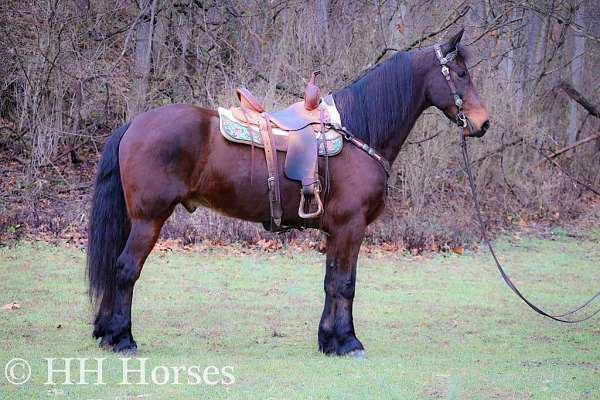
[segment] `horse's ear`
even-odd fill
[[[448,51],[451,51],[457,48],[455,47],[459,44],[464,32],[464,28],[463,28],[458,32],[452,36],[448,42]]]

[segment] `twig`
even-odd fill
[[[407,145],[411,145],[420,144],[433,139],[437,137],[440,133],[438,131],[438,133],[423,139],[415,141],[407,141]]]
[[[560,24],[565,24],[574,31],[595,42],[600,43],[600,38],[593,35],[584,30],[581,26],[572,21],[567,16],[566,18],[559,15],[556,15],[551,12],[546,12],[534,6],[528,5],[523,3],[519,6],[533,11],[544,16],[548,16],[553,18]]]
[[[565,81],[561,81],[558,86],[558,88],[562,89],[568,96],[578,103],[584,108],[592,115],[597,118],[600,118],[600,110],[594,106],[591,102],[582,95],[570,84]]]
[[[473,161],[473,164],[479,163],[492,156],[501,153],[503,153],[505,149],[515,146],[522,143],[524,139],[523,138],[519,138],[507,144],[503,144],[496,149],[489,152],[484,155],[476,160]]]
[[[452,20],[446,24],[416,40],[411,43],[407,46],[402,49],[398,49],[389,47],[384,48],[381,52],[376,58],[372,65],[376,64],[391,51],[407,51],[419,46],[425,41],[445,31],[457,22],[467,14],[471,7],[468,4],[462,11],[458,12],[458,15]],[[457,11],[458,7],[454,10]]]
[[[535,167],[540,166],[544,161],[553,159],[564,153],[569,151],[581,145],[589,142],[596,139],[600,139],[600,133],[593,135],[580,140],[557,151],[549,155],[544,155],[545,159],[538,162]]]
[[[61,194],[68,193],[72,191],[74,191],[86,189],[90,188],[92,185],[92,183],[86,183],[77,186],[73,186],[71,187],[58,190],[58,193]]]
[[[82,147],[88,143],[89,142],[85,141],[74,146],[70,146],[70,148],[53,158],[48,162],[44,164],[38,166],[38,168],[43,168],[49,166],[50,166],[54,163],[58,162],[59,160],[65,156],[69,155],[70,152],[73,151],[77,150]]]
[[[595,194],[600,196],[600,191],[597,190],[588,184],[582,181],[568,173],[554,160],[549,158],[549,157],[544,154],[542,154],[546,159],[554,165],[564,174],[576,183],[582,186]]]

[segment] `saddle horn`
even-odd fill
[[[311,75],[307,84],[304,94],[304,106],[306,110],[311,111],[316,109],[319,105],[321,97],[320,90],[316,83],[316,77],[320,74],[320,70],[315,70]]]

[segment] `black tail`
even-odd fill
[[[116,262],[125,245],[129,232],[129,223],[120,174],[119,161],[119,144],[130,123],[128,122],[116,130],[107,142],[98,167],[89,220],[87,251],[87,275],[89,282],[89,294],[93,302],[103,301],[101,303],[111,305],[116,286]]]

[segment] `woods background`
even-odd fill
[[[463,26],[467,30],[463,42],[472,46],[471,75],[492,116],[491,129],[482,140],[471,140],[471,149],[486,216],[497,230],[515,224],[525,226],[540,222],[559,223],[594,219],[592,203],[597,203],[600,184],[600,118],[592,115],[600,103],[600,3],[592,0],[504,1],[294,1],[106,0],[3,0],[0,5],[0,155],[1,162],[0,209],[0,241],[32,230],[64,238],[84,235],[95,166],[110,131],[140,112],[164,104],[182,102],[213,108],[235,104],[234,89],[242,84],[258,95],[268,109],[299,100],[310,70],[321,69],[320,85],[324,93],[348,85],[363,71],[394,52],[440,42]],[[460,161],[457,130],[438,112],[431,109],[421,118],[393,166],[386,215],[370,230],[370,241],[391,241],[409,249],[438,248],[476,239],[468,190]],[[182,237],[187,243],[205,239],[254,241],[271,236],[256,225],[222,217],[203,209],[190,216],[179,207],[162,232],[165,237]],[[590,103],[586,109],[566,94],[572,87]]]

